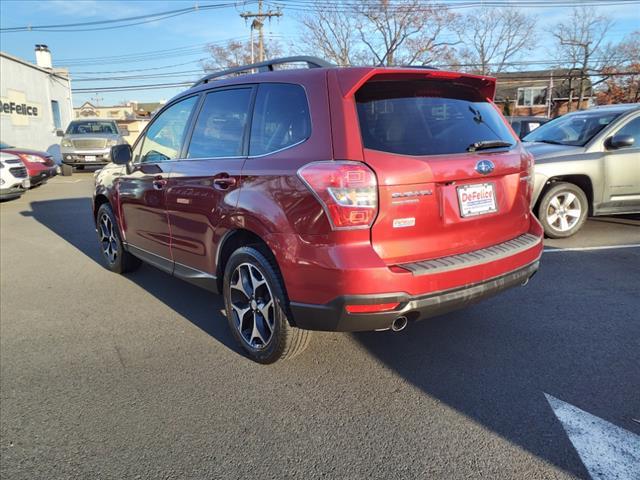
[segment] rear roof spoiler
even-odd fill
[[[374,77],[387,77],[388,80],[413,79],[424,79],[447,80],[476,89],[485,98],[493,100],[495,94],[496,84],[496,79],[492,77],[438,70],[419,68],[388,68],[356,67],[347,69],[336,69],[335,72],[338,77],[342,95],[346,98],[353,96],[359,88]]]

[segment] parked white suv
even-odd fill
[[[20,158],[15,155],[3,152],[0,152],[0,199],[4,200],[19,197],[30,187],[30,182],[26,168]]]

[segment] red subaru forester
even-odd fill
[[[337,68],[313,57],[291,57],[233,69],[208,76],[167,104],[153,119],[131,149],[127,144],[112,147],[112,162],[96,176],[94,211],[100,245],[108,268],[120,273],[132,270],[143,260],[166,272],[223,295],[228,322],[235,337],[252,359],[264,363],[292,357],[305,348],[311,331],[403,330],[408,322],[451,311],[527,281],[537,271],[542,248],[542,229],[530,210],[533,162],[492,102],[496,80],[486,77],[422,68]],[[310,68],[273,68],[286,63],[303,64]]]

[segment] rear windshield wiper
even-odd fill
[[[511,147],[512,143],[500,140],[482,140],[484,141],[479,141],[472,144],[468,146],[467,151],[474,152],[480,150],[495,148],[506,147]]]

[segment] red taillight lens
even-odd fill
[[[41,157],[37,155],[29,154],[23,154],[21,153],[17,155],[24,161],[34,163],[46,163],[46,159]]]
[[[400,303],[385,303],[383,304],[359,305],[347,305],[345,308],[348,313],[372,313],[388,311],[394,310]]]
[[[526,182],[526,188],[525,192],[527,197],[527,200],[531,201],[533,193],[535,177],[534,166],[534,158],[530,155],[527,160],[526,167],[526,172],[522,172],[520,176],[522,182]]]
[[[378,211],[378,203],[377,182],[374,172],[364,163],[348,161],[329,161],[325,162],[314,162],[304,166],[298,171],[298,175],[316,196],[325,210],[334,229],[368,228],[372,225]]]

